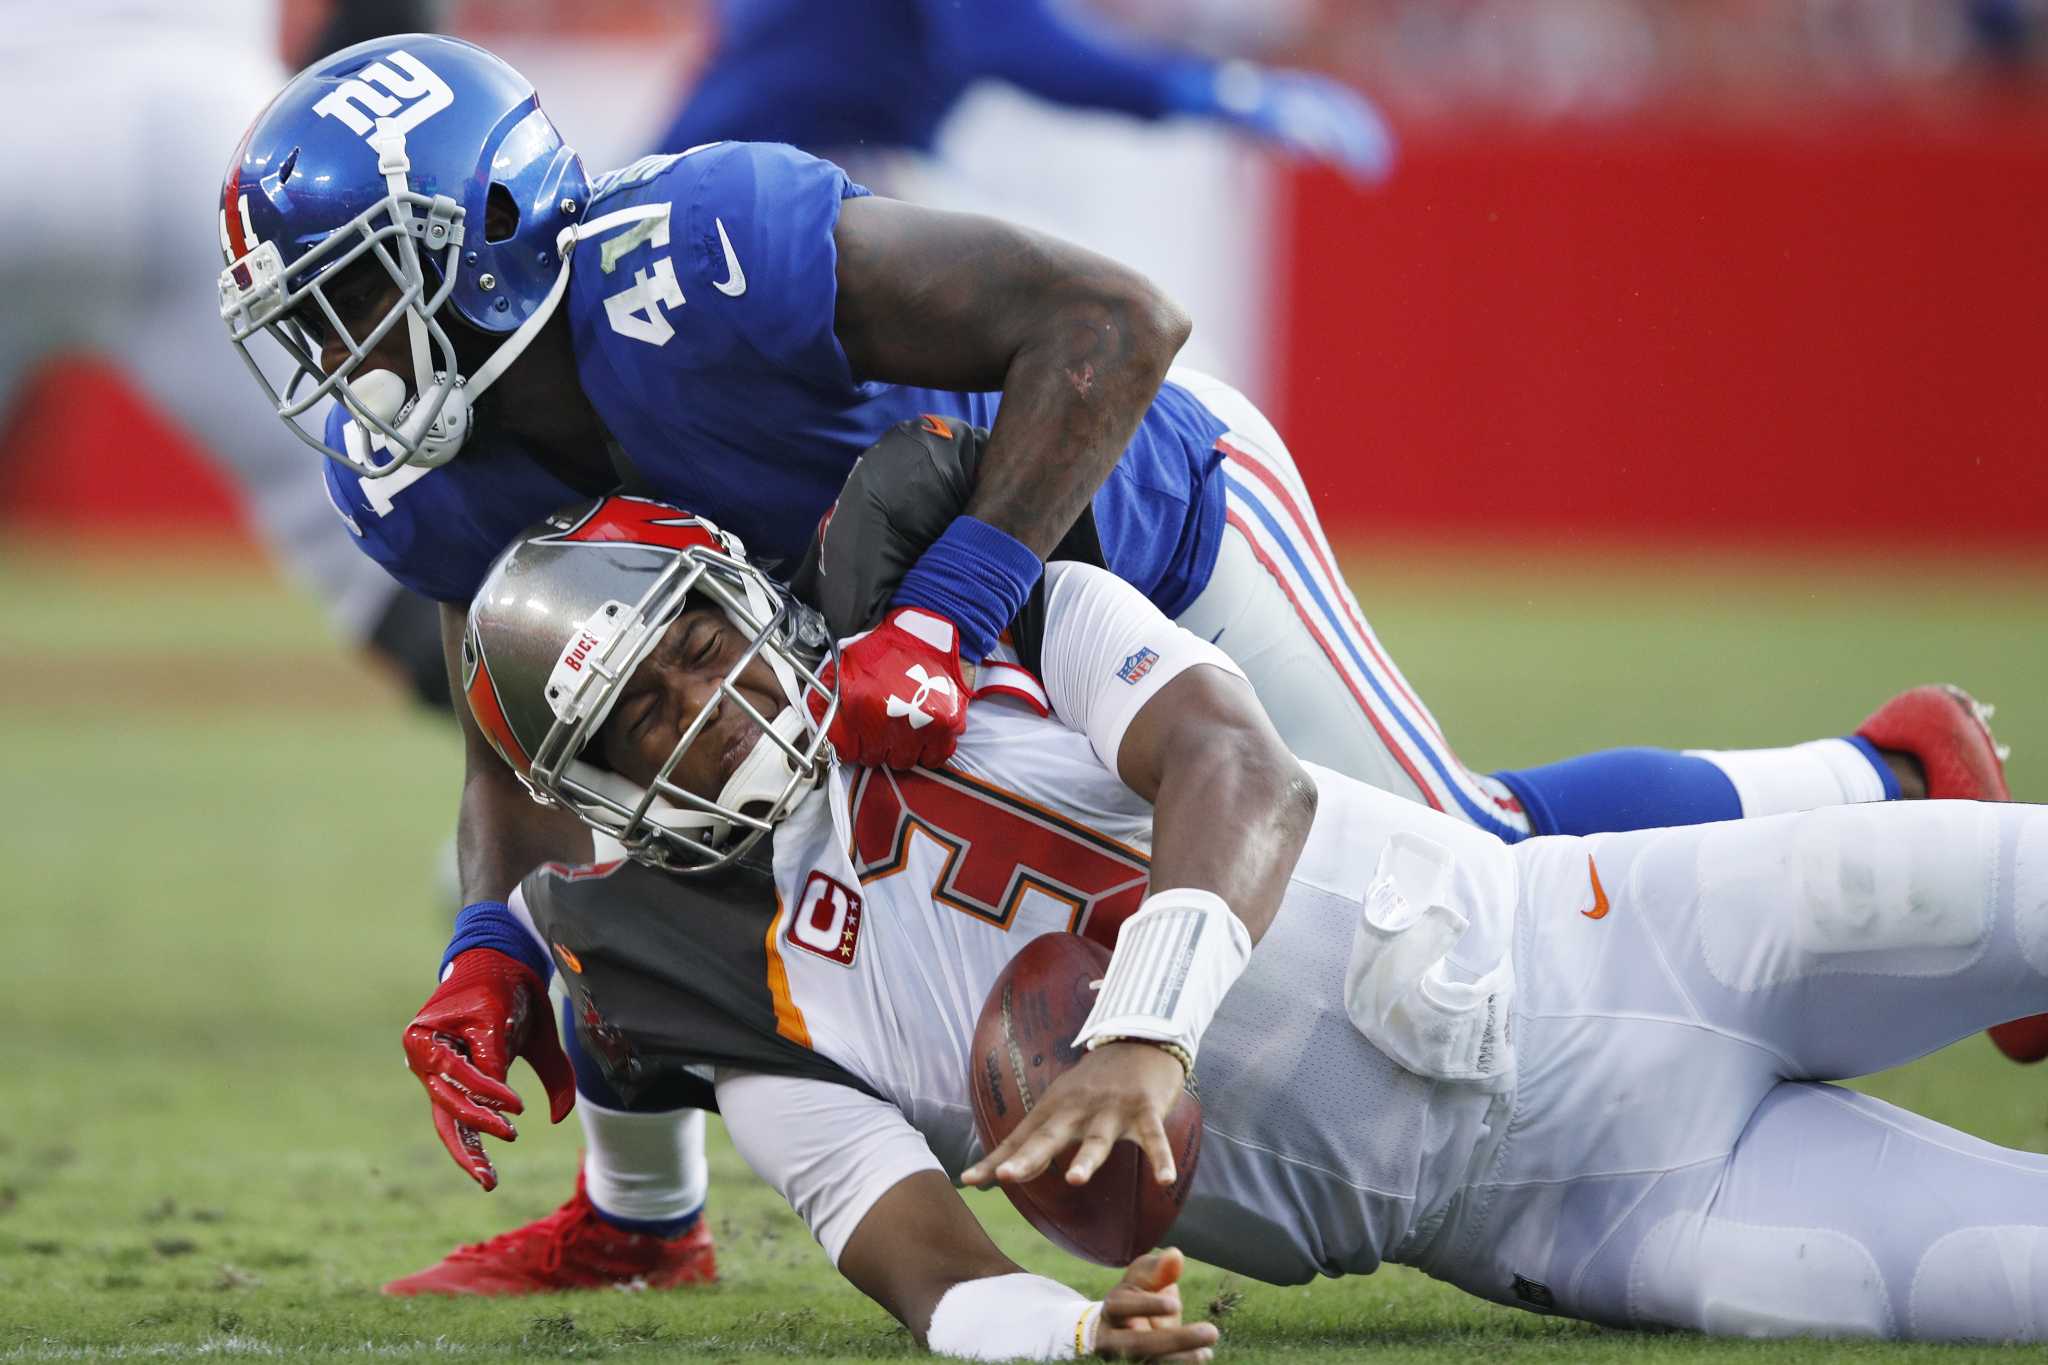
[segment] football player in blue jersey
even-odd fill
[[[980,661],[1027,598],[1048,553],[1102,563],[1240,663],[1296,753],[1456,815],[1503,838],[1645,827],[1911,794],[2003,796],[2003,772],[1975,705],[1957,692],[1923,688],[1884,708],[1855,735],[1776,750],[1713,754],[1624,749],[1492,777],[1467,770],[1374,636],[1340,576],[1284,442],[1252,404],[1218,380],[1168,369],[1190,323],[1156,288],[1117,263],[1005,223],[872,198],[836,167],[782,144],[720,143],[649,159],[590,180],[519,75],[480,47],[415,34],[352,47],[299,74],[256,119],[232,161],[221,196],[222,312],[237,346],[271,337],[295,371],[280,387],[250,364],[291,429],[324,457],[329,495],[362,548],[401,582],[439,601],[453,675],[468,601],[510,538],[563,502],[620,487],[695,508],[743,538],[756,563],[790,565],[870,444],[904,420],[988,431],[957,507],[912,558],[878,620],[841,648],[833,746],[849,762],[939,763],[951,752],[969,701],[960,664]],[[535,1061],[559,1121],[575,1099],[535,970],[504,897],[538,863],[589,856],[585,827],[531,801],[467,719],[467,765],[457,835],[464,898],[442,985],[407,1034],[407,1054],[433,1098],[436,1127],[457,1162],[487,1190],[497,1178],[478,1134],[509,1138],[517,1100],[501,1081],[514,1055]],[[700,1120],[587,1102],[588,1187],[551,1219],[462,1254],[398,1290],[515,1292],[635,1279],[674,1284],[709,1274]]]
[[[1179,116],[1216,120],[1289,152],[1332,164],[1362,183],[1382,181],[1393,166],[1394,140],[1384,120],[1364,97],[1342,83],[1307,72],[1267,68],[1242,60],[1216,60],[1139,41],[1052,0],[849,0],[823,7],[796,0],[720,0],[717,44],[661,145],[678,149],[716,139],[785,141],[829,157],[864,175],[887,172],[882,157],[932,153],[942,123],[977,80],[1000,79],[1056,104],[1114,111],[1148,120]]]

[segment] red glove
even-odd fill
[[[516,1129],[503,1112],[522,1113],[523,1103],[505,1081],[513,1057],[525,1057],[542,1083],[550,1100],[551,1121],[558,1123],[572,1110],[575,1098],[574,1075],[556,1033],[544,983],[530,967],[503,953],[479,946],[457,954],[446,977],[403,1033],[403,1045],[408,1064],[429,1092],[435,1129],[457,1164],[488,1192],[498,1183],[495,1168],[481,1145],[480,1132],[508,1141],[516,1139]]]
[[[958,630],[951,621],[917,607],[891,609],[879,627],[845,641],[838,657],[839,707],[827,734],[841,761],[850,765],[901,768],[940,765],[951,756],[966,722],[967,693],[958,652]],[[813,715],[821,714],[822,705],[814,700]]]

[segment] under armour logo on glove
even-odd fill
[[[907,718],[912,730],[921,729],[937,718],[934,712],[925,709],[926,699],[935,693],[941,698],[942,705],[949,704],[958,692],[953,681],[943,674],[929,674],[921,664],[913,664],[906,672],[907,677],[919,685],[910,699],[906,700],[892,694],[886,700],[887,715],[892,718]]]
[[[951,621],[920,608],[904,607],[891,611],[878,628],[845,641],[837,663],[840,702],[828,736],[841,761],[850,765],[901,768],[940,765],[950,757],[965,726],[967,698],[958,651],[958,631]],[[911,696],[900,695],[906,683],[912,686]]]

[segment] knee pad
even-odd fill
[[[1640,1325],[1668,1325],[1733,1336],[1887,1336],[1893,1333],[1893,1315],[1883,1276],[1869,1250],[1855,1238],[1835,1229],[1747,1224],[1689,1212],[1673,1214],[1656,1224],[1637,1249],[1631,1264],[1628,1298],[1631,1320]]]
[[[1946,1234],[1929,1247],[1915,1273],[1909,1299],[1910,1335],[1917,1339],[1942,1340],[2039,1341],[2048,1336],[2048,1227],[2021,1225],[1968,1227]]]
[[[1943,976],[1966,968],[1984,951],[1990,927],[1997,847],[1997,809],[1967,802],[1834,807],[1781,818],[1713,827],[1703,835],[1698,851],[1699,927],[1706,966],[1723,986],[1746,991],[1838,972],[1907,976]]]

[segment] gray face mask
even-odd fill
[[[832,647],[821,618],[748,563],[738,540],[662,504],[612,497],[526,533],[500,557],[472,603],[464,650],[465,689],[480,726],[540,802],[564,807],[645,862],[675,871],[703,871],[729,865],[788,814],[814,785],[825,764],[825,731],[837,706],[837,688],[820,677]],[[716,606],[749,643],[645,786],[591,763],[585,755],[631,676],[691,602]],[[692,746],[706,738],[713,717],[727,708],[737,709],[760,733],[720,792],[708,797],[689,792],[672,776]],[[773,673],[782,705],[767,715],[739,689],[739,678],[758,659]]]

